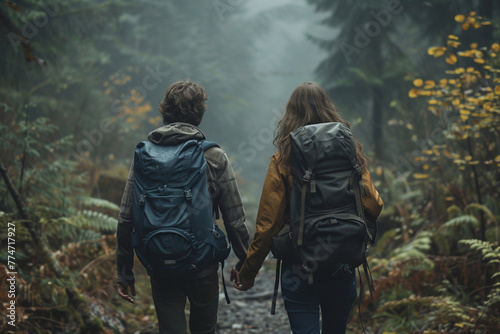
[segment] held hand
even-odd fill
[[[237,289],[241,291],[246,291],[253,287],[254,283],[254,280],[249,281],[247,280],[241,279],[239,273],[234,266],[231,271],[230,281],[234,281],[234,282],[233,286]]]
[[[233,267],[231,271],[230,280],[236,282],[234,283],[235,287],[237,284],[238,286],[242,284],[241,283],[238,270],[234,267]]]
[[[250,280],[240,279],[241,284],[240,285],[236,285],[236,282],[234,285],[235,288],[241,291],[246,291],[253,287],[254,283],[254,280]]]
[[[134,299],[130,296],[135,296],[136,294],[135,287],[134,283],[131,284],[127,286],[121,285],[123,284],[118,283],[117,286],[118,290],[118,294],[125,300],[133,304],[134,303]],[[129,291],[129,287],[130,289],[130,294]]]
[[[240,278],[240,282],[238,285],[235,281],[234,286],[235,288],[241,291],[246,291],[253,287],[254,283],[254,280],[247,280]]]

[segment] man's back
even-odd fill
[[[193,278],[183,279],[151,275],[152,292],[161,332],[186,333],[186,327],[184,309],[187,297],[190,301],[191,308],[190,327],[191,333],[214,333],[217,321],[218,289],[217,264],[207,266]],[[239,261],[236,270],[240,268],[246,256],[249,240],[248,230],[245,224],[245,215],[239,191],[231,165],[224,151],[217,147],[211,147],[204,152],[208,167],[207,171],[208,191],[212,204],[220,209],[228,238]],[[202,131],[197,128],[206,109],[205,101],[208,97],[202,87],[195,83],[180,81],[169,86],[159,109],[163,116],[165,125],[151,132],[147,137],[150,142],[157,145],[176,145],[191,140],[202,141],[206,139]],[[135,295],[133,267],[134,257],[132,238],[134,228],[133,211],[134,162],[132,162],[123,197],[117,231],[117,262],[118,292],[122,298],[133,303],[133,300],[129,293]]]

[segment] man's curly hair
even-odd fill
[[[160,103],[159,110],[163,117],[165,125],[166,124],[177,122],[182,122],[191,124],[195,126],[199,125],[207,108],[205,101],[208,100],[208,96],[204,88],[197,83],[187,80],[185,81],[178,81],[172,84],[168,87],[164,98]]]

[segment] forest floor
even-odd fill
[[[226,304],[221,284],[221,291],[219,308],[218,329],[218,334],[239,333],[291,333],[287,315],[283,304],[283,300],[280,295],[277,300],[276,315],[271,315],[270,311],[275,278],[275,269],[276,259],[265,259],[264,265],[256,279],[255,284],[253,288],[245,292],[236,290],[232,285],[232,282],[227,286],[229,295],[231,300],[231,304]],[[228,282],[230,270],[236,262],[236,258],[229,258],[224,271],[224,276]]]

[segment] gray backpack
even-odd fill
[[[363,186],[361,169],[357,162],[355,141],[348,126],[337,122],[305,125],[290,133],[291,153],[293,168],[293,184],[290,207],[290,225],[286,225],[273,239],[271,249],[274,256],[278,259],[276,293],[279,281],[280,260],[290,261],[299,267],[311,284],[315,273],[331,273],[343,266],[354,269],[363,264],[371,292],[373,287],[372,281],[368,276],[368,268],[366,260],[368,243],[373,241],[373,236],[376,231],[376,224],[370,224],[370,229],[365,219],[362,197]]]

